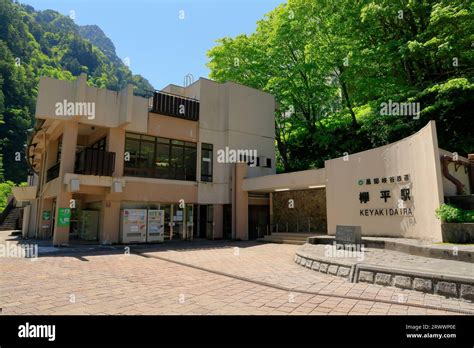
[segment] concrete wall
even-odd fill
[[[196,122],[148,112],[148,99],[134,96],[131,85],[117,92],[87,86],[85,73],[74,81],[60,81],[45,77],[40,80],[36,111],[37,118],[45,121],[42,125],[43,130],[36,133],[35,162],[41,166],[41,184],[38,191],[39,209],[51,205],[52,199],[56,199],[56,215],[59,208],[65,208],[73,195],[88,203],[97,202],[102,208],[100,224],[100,241],[106,243],[118,242],[118,228],[121,202],[157,202],[178,204],[180,198],[191,204],[214,204],[215,238],[222,238],[223,205],[231,203],[237,177],[240,189],[244,170],[248,176],[275,174],[274,117],[275,104],[273,95],[231,82],[222,84],[206,79],[200,79],[187,87],[170,85],[163,90],[176,94],[198,99],[200,103],[200,120]],[[197,181],[193,182],[130,177],[123,177],[125,141],[125,135],[127,131],[197,143]],[[112,177],[105,177],[74,174],[74,161],[77,145],[86,146],[107,135],[107,150],[116,153],[116,166]],[[227,148],[238,150],[257,150],[257,154],[271,159],[273,168],[245,168],[243,164],[237,172],[234,163],[217,163],[218,150]],[[56,103],[64,102],[95,103],[95,119],[89,119],[85,116],[76,115],[72,116],[56,115]],[[200,182],[201,143],[213,143],[213,182]],[[247,239],[247,192],[238,192],[236,196],[241,197],[237,213],[239,227],[233,232],[237,238]],[[59,178],[46,183],[46,170],[57,163],[56,152],[62,134],[62,157]],[[55,226],[54,245],[67,244],[68,234],[67,228]],[[70,181],[78,178],[80,185],[79,191],[71,192]],[[113,193],[112,187],[115,180],[122,183],[122,192]]]
[[[74,119],[84,124],[107,127],[114,127],[125,126],[127,130],[138,132],[147,132],[148,99],[134,96],[132,86],[128,86],[123,90],[118,92],[87,86],[86,81],[86,76],[84,73],[74,81],[62,81],[46,77],[40,79],[38,95],[36,106],[36,118],[40,119],[61,120],[61,121]],[[61,103],[65,100],[68,102],[86,102],[95,104],[95,119],[90,119],[85,116],[72,116],[56,115],[56,103]]]
[[[314,188],[314,186],[319,186],[324,187],[326,184],[326,172],[325,168],[321,168],[282,174],[261,176],[259,177],[246,178],[243,183],[243,189],[247,191],[258,192],[269,192],[281,189],[301,190],[303,189]]]
[[[335,234],[337,225],[361,225],[363,235],[417,238],[427,240],[442,241],[440,221],[435,217],[435,210],[443,201],[443,190],[435,123],[431,121],[428,125],[412,136],[391,144],[371,150],[349,155],[349,161],[339,158],[325,161],[327,184],[328,234]],[[362,212],[370,211],[374,212],[378,209],[399,209],[400,190],[408,187],[411,191],[411,200],[406,201],[402,207],[413,210],[413,216],[389,216],[383,215],[363,216]],[[407,182],[399,182],[383,184],[373,184],[373,179],[401,175],[409,174],[411,179]],[[370,201],[362,204],[359,199],[360,192],[369,192]],[[382,190],[389,190],[391,197],[386,202],[380,198]],[[365,183],[366,178],[372,180],[371,186]],[[364,180],[363,184],[359,186],[359,180]]]

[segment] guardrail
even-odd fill
[[[150,112],[157,113],[169,116],[195,121],[199,121],[199,112],[200,104],[198,100],[191,98],[184,97],[161,91],[155,91],[151,100]]]
[[[321,223],[316,222],[313,217],[304,217],[302,218],[298,218],[293,220],[285,221],[280,221],[277,223],[267,225],[267,229],[266,234],[269,235],[272,233],[284,232],[287,233],[306,233],[317,232],[321,230],[326,230],[321,225]]]

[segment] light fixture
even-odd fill
[[[320,188],[324,188],[327,186],[323,185],[315,185],[311,186],[309,186],[307,187],[311,189]]]
[[[284,188],[280,189],[275,189],[275,192],[287,191],[291,190],[288,188]]]
[[[74,192],[75,191],[79,191],[80,185],[80,181],[77,179],[71,179],[70,184],[70,191]]]
[[[113,184],[113,192],[119,193],[123,191],[122,188],[122,183],[119,181],[114,181]]]

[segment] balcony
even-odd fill
[[[188,120],[197,121],[199,120],[199,113],[200,103],[195,99],[179,96],[165,92],[157,91],[153,93],[153,98],[151,99],[150,112],[156,113],[169,116]]]
[[[74,172],[77,174],[89,175],[106,176],[111,176],[114,171],[115,167],[115,153],[99,149],[86,148],[82,151],[76,154],[75,168]]]

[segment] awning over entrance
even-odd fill
[[[252,178],[247,178],[243,180],[242,188],[244,191],[261,192],[267,192],[295,190],[321,188],[326,186],[326,172],[324,167],[320,169],[316,169],[280,174],[270,175]]]

